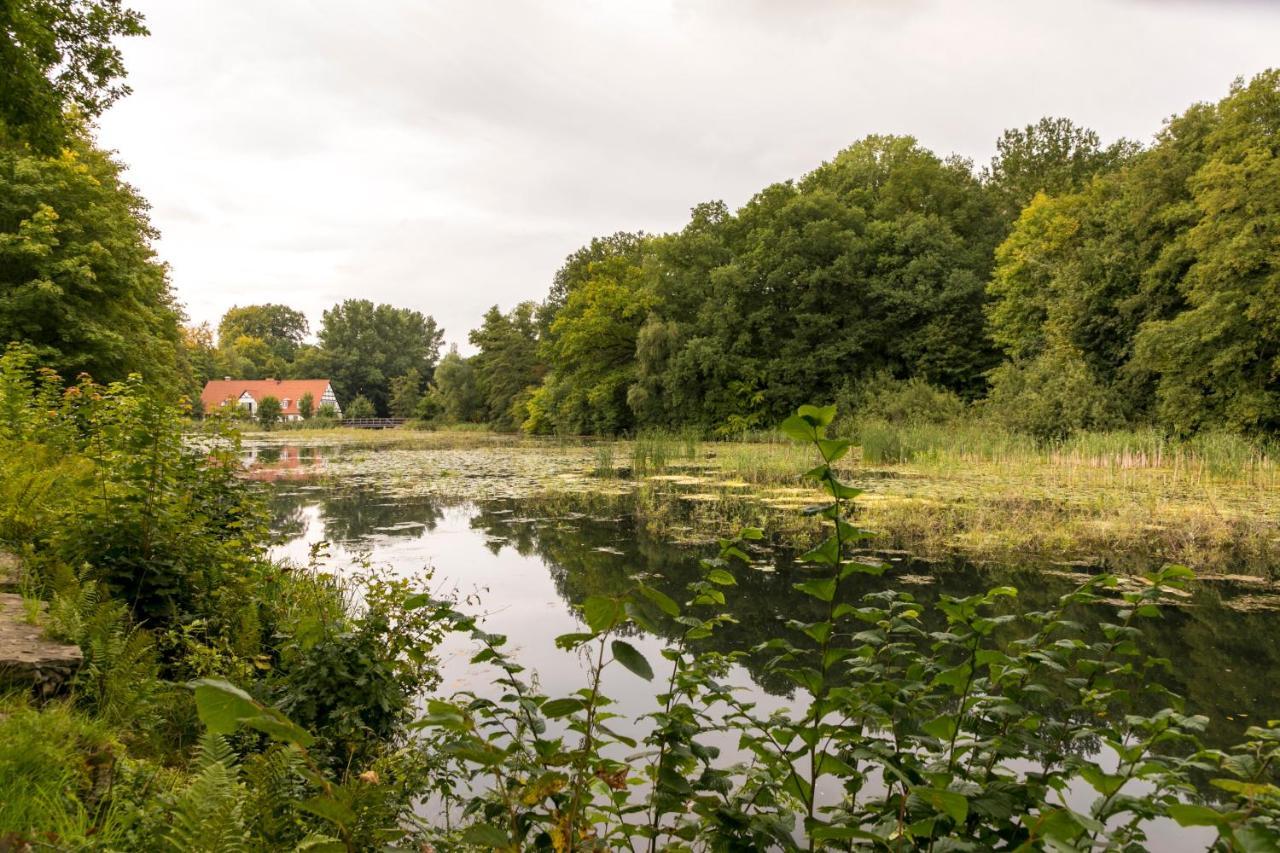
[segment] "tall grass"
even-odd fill
[[[954,463],[1035,464],[1064,468],[1092,468],[1116,471],[1148,469],[1164,471],[1180,479],[1228,479],[1248,484],[1273,485],[1280,481],[1280,467],[1274,447],[1233,434],[1220,432],[1203,433],[1183,442],[1152,429],[1077,432],[1067,439],[1046,442],[979,420],[962,420],[947,424],[893,424],[879,420],[861,421],[857,431],[863,465],[877,465],[913,462],[927,466]]]
[[[696,429],[687,428],[680,430],[645,430],[638,433],[632,443],[631,448],[632,471],[635,476],[643,476],[664,471],[673,462],[677,460],[689,461],[698,457],[701,441],[701,435]]]
[[[607,441],[599,444],[594,448],[595,464],[593,474],[598,477],[610,478],[616,475],[615,462],[616,447],[614,442]]]

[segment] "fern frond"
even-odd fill
[[[200,746],[191,780],[174,801],[168,829],[163,839],[166,849],[175,853],[235,853],[250,850],[250,834],[244,819],[244,808],[248,793],[239,778],[240,772],[233,752],[225,739],[215,735],[206,735]]]

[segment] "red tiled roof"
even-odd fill
[[[207,383],[201,394],[204,411],[210,412],[225,404],[235,404],[246,391],[257,403],[268,396],[275,396],[281,403],[283,416],[300,414],[297,407],[299,399],[309,392],[313,396],[314,409],[318,409],[323,395],[330,386],[330,379],[285,380],[269,379],[265,380],[214,380]]]

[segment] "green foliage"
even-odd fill
[[[422,394],[422,375],[415,369],[410,369],[407,373],[392,380],[390,385],[389,410],[393,417],[409,418],[414,416],[419,404]]]
[[[376,849],[404,835],[401,823],[426,787],[426,764],[403,750],[416,696],[436,682],[435,661],[429,656],[439,633],[429,611],[406,607],[407,581],[370,580],[358,609],[339,584],[308,569],[284,570],[266,560],[266,515],[253,486],[238,478],[237,439],[216,416],[205,420],[196,434],[179,409],[133,379],[101,387],[85,376],[69,390],[48,370],[37,370],[33,349],[12,344],[0,358],[0,461],[56,461],[47,480],[18,464],[0,467],[0,512],[9,546],[22,549],[29,588],[50,598],[46,627],[52,636],[79,645],[85,660],[70,682],[71,702],[42,709],[0,708],[0,845],[51,837],[76,849],[294,849]],[[198,717],[214,735],[185,770],[187,760]],[[306,722],[310,732],[256,696],[270,696]],[[171,684],[191,679],[189,694]]]
[[[841,404],[857,412],[859,420],[878,419],[894,424],[946,423],[960,419],[967,411],[963,400],[953,392],[933,386],[918,377],[903,381],[895,379],[889,374],[880,372],[842,395]]]
[[[468,407],[468,417],[451,416],[458,421],[485,420],[498,430],[510,431],[518,428],[528,416],[522,405],[530,391],[540,383],[546,372],[546,366],[540,357],[536,308],[533,302],[523,302],[504,315],[495,305],[486,313],[481,326],[469,332],[469,340],[479,351],[467,362],[474,370],[475,393],[479,395],[480,412]],[[437,385],[442,381],[437,374]]]
[[[286,362],[292,361],[297,354],[309,329],[307,319],[302,313],[284,305],[274,304],[234,306],[223,315],[218,328],[218,338],[221,345],[226,346],[242,337],[246,337],[262,341],[273,356]]]
[[[130,90],[121,82],[125,75],[122,54],[114,39],[147,34],[141,15],[115,0],[78,0],[72,3],[55,0],[12,0],[0,7],[0,86],[0,118],[13,134],[43,154],[53,155],[79,132],[78,119],[93,119]]]
[[[17,850],[55,835],[62,849],[102,849],[125,844],[125,827],[110,799],[112,770],[123,748],[106,725],[89,719],[63,703],[51,703],[39,708],[7,702],[0,711],[0,841]]]
[[[364,396],[373,404],[377,414],[389,412],[391,380],[416,370],[419,377],[430,377],[438,359],[443,333],[432,318],[415,311],[384,304],[378,305],[366,300],[347,300],[324,312],[318,336],[329,367],[329,374],[339,401]]]
[[[551,372],[548,381],[528,404],[533,431],[548,431],[564,434],[615,434],[630,429],[635,421],[627,403],[628,388],[634,380],[634,356],[638,332],[653,302],[641,268],[630,261],[625,254],[590,262],[582,274],[566,291],[564,302],[550,325],[544,350]]]
[[[107,596],[104,586],[96,582],[64,578],[59,580],[49,606],[49,634],[82,647],[84,658],[74,677],[73,687],[80,698],[102,720],[113,725],[133,725],[144,731],[158,724],[162,716],[157,704],[164,699],[165,691],[159,679],[159,663],[151,636],[132,622],[125,603]]]
[[[481,420],[484,416],[484,401],[477,382],[475,358],[464,358],[457,352],[456,347],[452,347],[442,359],[435,372],[431,401],[416,413],[425,420],[437,416],[454,423],[466,423]]]
[[[1114,170],[1140,149],[1136,144],[1122,139],[1104,148],[1097,132],[1076,125],[1070,119],[1045,117],[1035,124],[1005,131],[996,144],[997,152],[983,177],[1000,204],[1007,222],[1012,223],[1024,207],[1040,192],[1054,197],[1080,191],[1094,175]]]
[[[1236,81],[1229,96],[1217,105],[1213,125],[1204,140],[1208,155],[1187,183],[1196,214],[1166,252],[1177,253],[1188,265],[1177,289],[1187,308],[1173,317],[1152,321],[1138,331],[1135,341],[1134,367],[1157,374],[1157,410],[1162,420],[1181,433],[1215,424],[1242,431],[1276,433],[1280,426],[1280,247],[1272,237],[1280,225],[1280,158],[1274,141],[1280,130],[1280,71],[1269,71],[1247,83]]]
[[[306,392],[298,399],[298,410],[303,420],[310,420],[315,413],[315,402],[314,395],[310,392]]]
[[[234,755],[226,741],[211,733],[202,741],[190,781],[174,794],[166,809],[171,817],[162,835],[159,849],[180,853],[187,851],[207,851],[211,853],[229,853],[249,850],[251,837],[244,815],[245,790],[239,779],[239,770]]]
[[[187,386],[178,360],[182,348],[178,323],[179,315],[163,268],[150,246],[155,234],[146,216],[147,203],[121,178],[121,166],[81,134],[76,134],[57,157],[41,156],[22,146],[0,144],[0,340],[24,342],[34,346],[42,364],[70,378],[86,371],[104,380],[123,380],[132,373],[142,374],[148,383],[173,393]],[[4,30],[0,45],[12,36]]]
[[[1016,362],[1034,360],[1047,352],[1074,351],[1106,395],[1125,404],[1119,414],[1129,419],[1148,418],[1179,434],[1217,426],[1254,433],[1275,432],[1280,402],[1274,387],[1279,320],[1273,297],[1277,290],[1275,247],[1263,236],[1274,228],[1276,187],[1274,147],[1280,72],[1267,71],[1247,83],[1238,80],[1227,97],[1215,105],[1198,104],[1170,121],[1151,149],[1125,159],[1122,169],[1097,177],[1076,191],[1053,197],[1038,195],[1023,211],[1008,239],[997,251],[997,266],[989,288],[992,336]]]
[[[259,401],[256,414],[257,421],[263,429],[270,430],[281,418],[282,407],[279,399],[271,395],[264,397]]]
[[[983,412],[1010,431],[1024,433],[1043,440],[1064,438],[1077,431],[1112,429],[1122,424],[1124,408],[1114,391],[1092,372],[1079,353],[1063,347],[1043,352],[1026,362],[1006,362],[992,372],[989,396],[983,405]]]
[[[829,497],[804,511],[828,521],[829,535],[801,557],[794,587],[814,601],[813,613],[753,649],[720,653],[701,643],[733,619],[728,597],[763,532],[750,528],[722,545],[680,603],[638,579],[618,595],[592,594],[580,605],[583,630],[557,637],[556,646],[587,661],[586,684],[565,696],[544,695],[531,675],[505,651],[506,638],[480,630],[473,619],[421,596],[415,603],[437,607],[478,644],[472,663],[498,668],[498,698],[466,694],[430,702],[421,724],[454,770],[435,781],[441,797],[460,800],[463,824],[435,827],[429,837],[441,847],[469,844],[505,849],[846,849],[853,840],[868,849],[1143,849],[1153,820],[1213,828],[1224,850],[1277,837],[1280,808],[1277,767],[1280,733],[1274,726],[1251,728],[1248,742],[1231,751],[1205,750],[1197,741],[1208,720],[1185,711],[1182,700],[1160,685],[1165,662],[1143,651],[1141,623],[1160,617],[1160,602],[1192,576],[1183,566],[1169,566],[1136,584],[1106,574],[1092,577],[1046,610],[1026,611],[1012,586],[964,597],[942,595],[932,609],[899,589],[852,594],[851,577],[890,571],[889,565],[861,556],[869,535],[845,518],[859,491],[841,481],[832,467],[852,449],[850,441],[827,436],[836,407],[803,406],[780,426],[784,434],[811,447],[820,463],[806,473]],[[603,692],[604,672],[615,664],[661,687],[640,739],[630,736]],[[793,700],[767,713],[740,697],[724,678],[731,666],[751,658],[793,687]],[[633,626],[656,634],[659,621],[666,625],[665,674],[625,638]],[[1094,632],[1075,617],[1082,607],[1110,614]],[[723,759],[714,739],[736,742],[744,759]],[[1203,800],[1195,785],[1199,778],[1211,778],[1215,799]]]
[[[502,361],[503,392],[484,417],[504,429],[508,412],[530,433],[608,434],[689,427],[723,437],[761,430],[818,390],[850,388],[863,416],[895,423],[912,416],[898,404],[951,411],[988,394],[1001,422],[1043,438],[1101,426],[1154,426],[1182,436],[1218,428],[1263,435],[1277,431],[1277,328],[1274,229],[1274,143],[1279,71],[1237,83],[1219,104],[1198,104],[1172,119],[1147,150],[1123,139],[1105,146],[1096,133],[1057,117],[1003,133],[990,166],[978,176],[966,160],[939,157],[907,137],[867,136],[801,179],[767,186],[735,213],[718,201],[697,206],[683,231],[659,236],[620,233],[593,241],[566,259],[536,317],[523,305],[518,318],[491,310],[473,337],[483,391],[485,351],[519,353]],[[914,400],[862,400],[858,388],[882,382],[913,382]],[[535,334],[542,358],[530,357]]]
[[[278,706],[299,724],[322,734],[311,752],[333,769],[369,767],[383,745],[394,740],[413,717],[417,693],[436,684],[435,660],[427,654],[439,641],[440,629],[427,610],[406,608],[407,582],[370,576],[363,585],[366,605],[358,617],[323,623],[309,620],[278,639],[284,677],[272,687]]]
[[[373,403],[366,396],[360,395],[350,401],[344,412],[345,418],[370,418],[375,417],[377,413]]]

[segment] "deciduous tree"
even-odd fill
[[[430,377],[437,361],[443,335],[433,319],[414,310],[363,300],[348,300],[324,312],[322,326],[318,335],[336,392],[341,400],[359,395],[367,397],[378,412],[384,414],[389,410],[390,384],[392,379],[416,369],[421,377]]]

